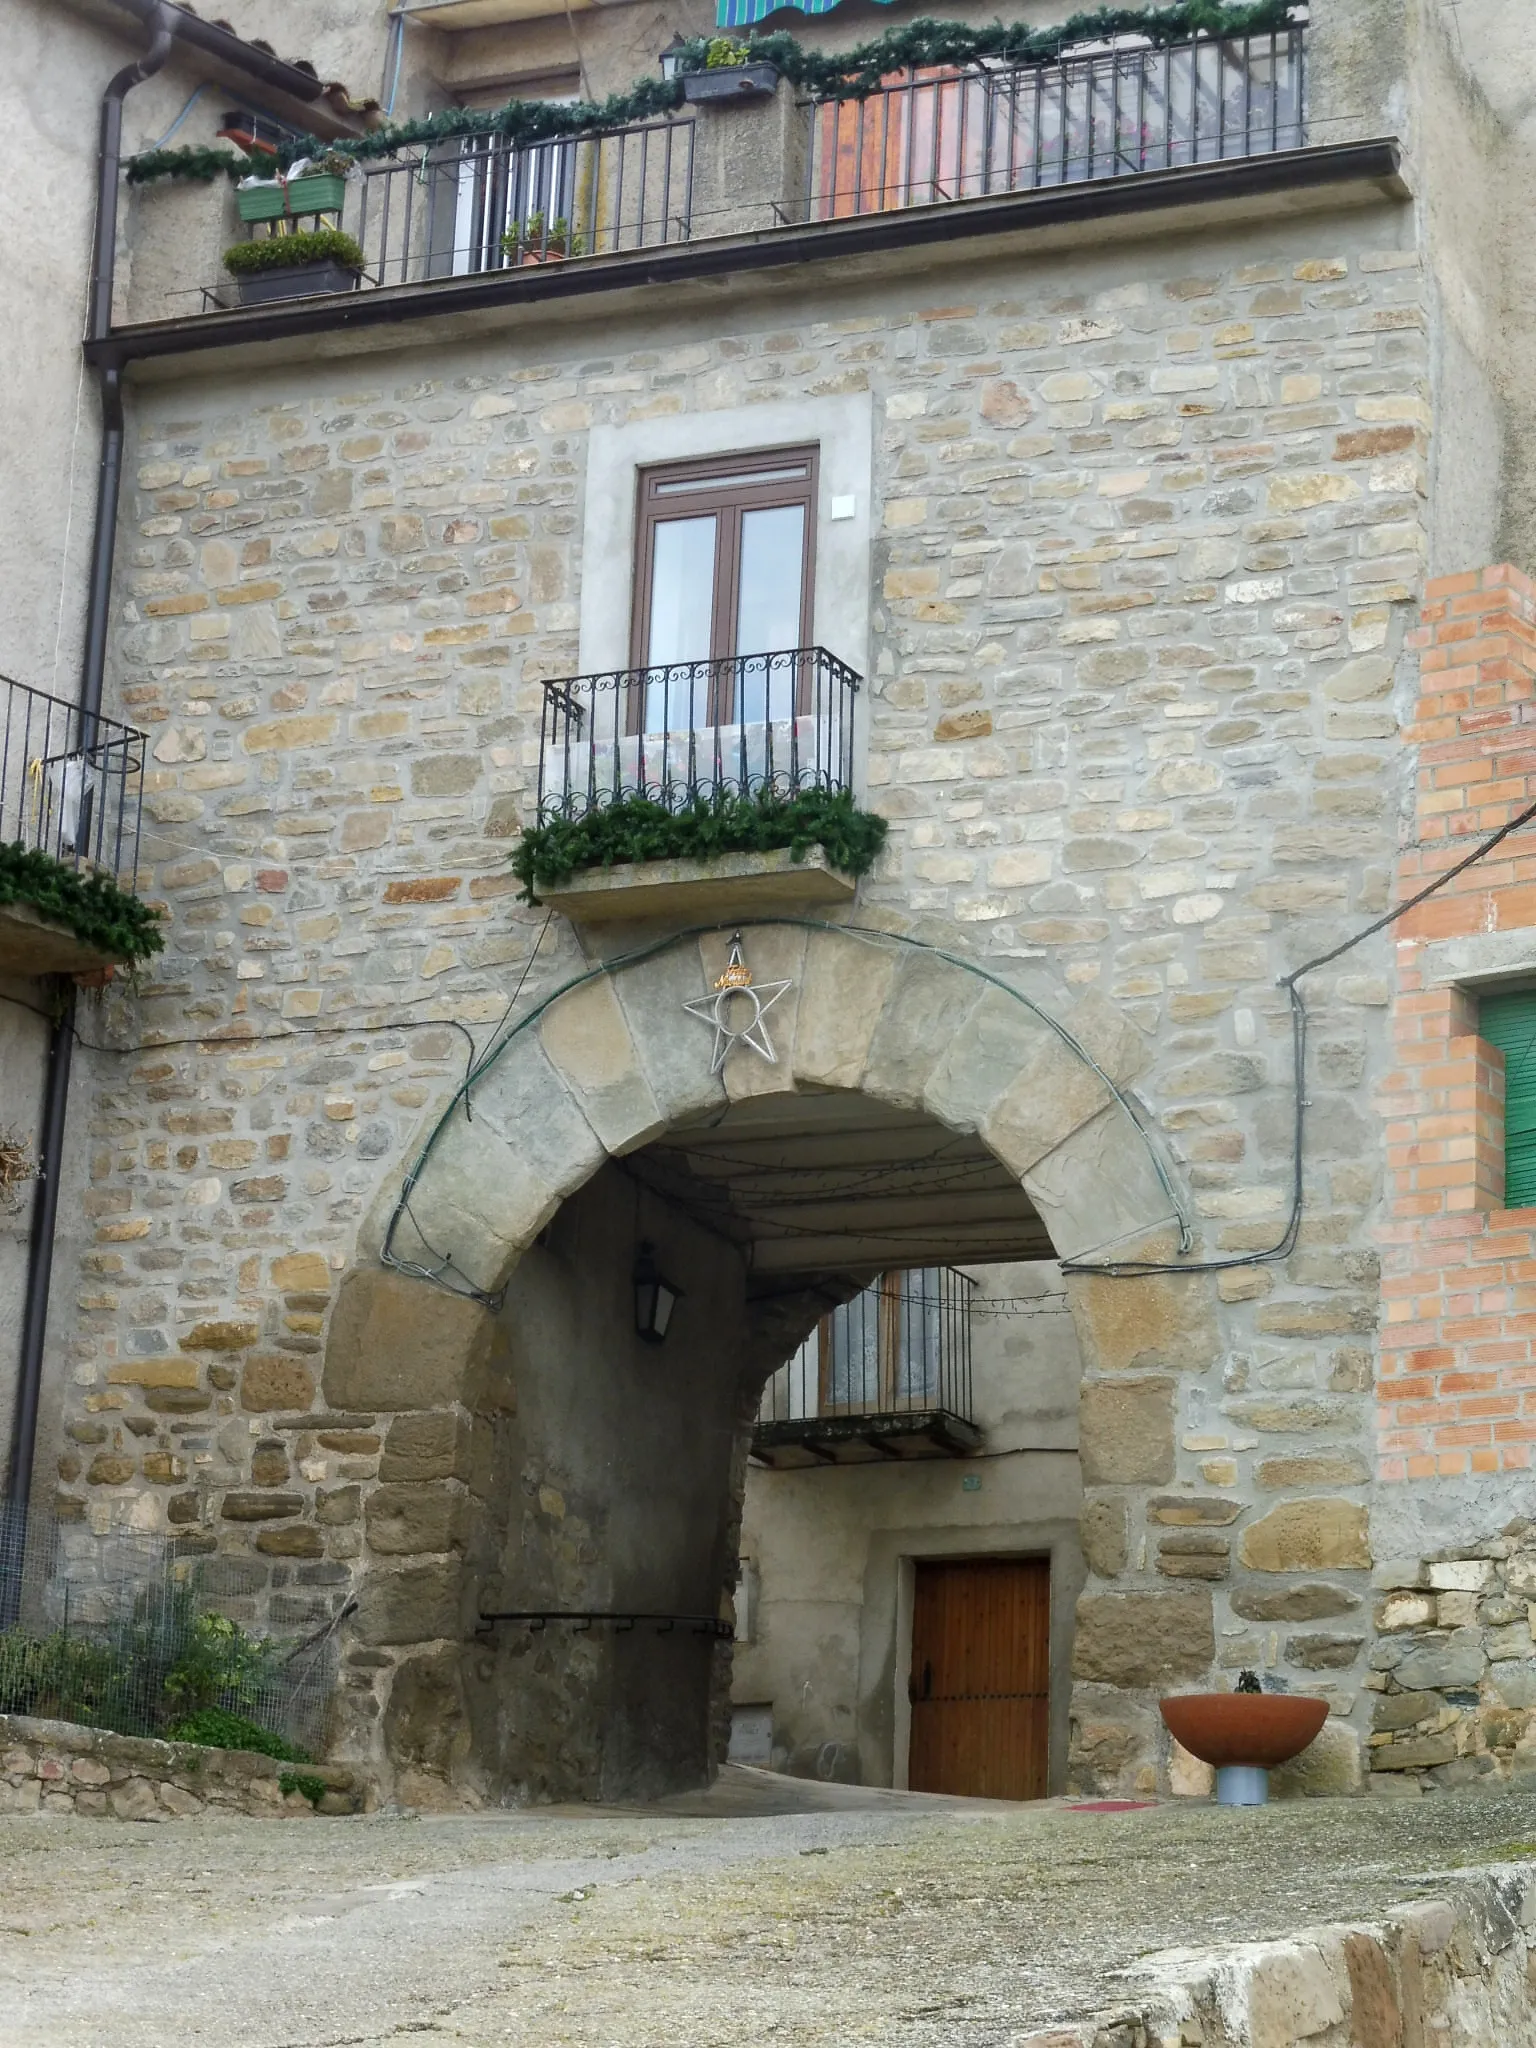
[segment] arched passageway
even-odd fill
[[[381,1262],[347,1277],[328,1339],[325,1392],[333,1408],[395,1412],[382,1484],[367,1504],[369,1557],[356,1627],[396,1665],[384,1736],[396,1766],[462,1779],[485,1796],[637,1797],[700,1782],[723,1747],[728,1649],[708,1629],[729,1617],[746,1447],[763,1382],[820,1317],[886,1267],[1077,1255],[1152,1240],[1175,1222],[1169,1178],[1123,1094],[1141,1057],[1140,1037],[1101,1002],[1046,1004],[900,936],[779,924],[749,929],[745,946],[758,986],[785,983],[768,1020],[774,1059],[737,1047],[713,1071],[710,1029],[697,1018],[728,964],[728,934],[685,935],[585,975],[523,1024],[428,1135],[402,1196],[373,1219]],[[683,1293],[664,1345],[646,1344],[635,1330],[634,1267],[643,1243]],[[680,1616],[673,1625],[485,1624],[506,1612]]]

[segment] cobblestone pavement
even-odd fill
[[[0,1821],[0,2043],[5,2048],[192,2048],[365,2048],[404,2040],[594,2048],[727,2048],[773,2042],[1001,2048],[1031,2023],[1090,2012],[1116,2000],[1120,1971],[1161,1947],[1281,1935],[1322,1919],[1363,1919],[1393,1903],[1443,1889],[1448,1871],[1536,1843],[1536,1795],[1308,1802],[1242,1813],[1180,1804],[1111,1814],[769,1788],[759,1798],[741,1775],[703,1811],[553,1812],[288,1823],[199,1820],[140,1826],[30,1817]]]

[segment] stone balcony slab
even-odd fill
[[[682,923],[724,921],[798,911],[815,911],[849,903],[856,893],[857,879],[833,866],[822,851],[813,848],[797,863],[787,848],[770,851],[722,855],[708,860],[680,859],[623,864],[581,872],[555,887],[540,888],[540,900],[581,925],[666,920]]]
[[[0,973],[28,976],[51,974],[81,975],[100,972],[120,964],[117,956],[81,941],[65,924],[44,916],[20,901],[0,905]]]

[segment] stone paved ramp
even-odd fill
[[[1418,2033],[1441,2048],[1512,2048],[1536,2037],[1508,1985],[1525,1985],[1522,1872],[1504,1873],[1505,1907],[1465,1866],[1509,1860],[1536,1842],[1536,1795],[1295,1803],[1244,1813],[1181,1805],[1106,1814],[802,1787],[737,1773],[698,1812],[550,1812],[282,1823],[196,1820],[141,1827],[49,1817],[0,1820],[0,2048],[366,2048],[409,2040],[573,2048],[743,2048],[748,2044],[901,2044],[901,2048],[1020,2048],[1045,2036],[1064,2048],[1229,2040],[1258,2048],[1408,2048],[1394,2013],[1401,1937],[1373,1951],[1379,2025],[1354,2014],[1345,1949],[1294,1939],[1315,1923],[1383,1921],[1401,1903],[1424,1919],[1423,1953],[1466,2022]],[[1284,1950],[1161,1958],[1157,1952],[1279,1940]],[[1076,2023],[1118,2006],[1125,2023],[1097,2029]],[[1503,1970],[1500,2017],[1484,1979]],[[1458,1898],[1463,1921],[1429,1904]],[[1503,1914],[1502,1948],[1486,1931]]]

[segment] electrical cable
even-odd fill
[[[70,1032],[73,1042],[83,1050],[105,1055],[128,1056],[195,1045],[209,1053],[246,1051],[251,1045],[274,1043],[304,1036],[372,1035],[421,1028],[448,1028],[461,1032],[469,1047],[466,1063],[466,1085],[476,1057],[475,1040],[463,1021],[450,1017],[432,1017],[420,1019],[408,1018],[377,1024],[293,1024],[281,1031],[222,1038],[208,1034],[146,1039],[127,1045],[114,1045],[87,1039],[71,1021]],[[25,1011],[52,1025],[56,1020],[55,1013],[0,990],[0,1000]],[[467,1090],[461,1090],[465,1097],[467,1120],[469,1115]]]
[[[1142,1277],[1180,1273],[1219,1272],[1288,1257],[1296,1242],[1304,1205],[1305,1065],[1308,1018],[1297,984],[1307,975],[1339,959],[1398,920],[1480,862],[1506,839],[1536,819],[1536,803],[1532,803],[1487,837],[1470,852],[1413,895],[1401,901],[1340,944],[1306,962],[1278,980],[1276,985],[1287,992],[1292,1015],[1294,1108],[1291,1200],[1285,1227],[1275,1245],[1261,1251],[1208,1261],[1118,1261],[1095,1263],[1067,1259],[1060,1262],[1062,1271],[1117,1277]]]
[[[209,82],[205,80],[194,89],[171,124],[157,140],[146,146],[146,150],[158,150],[164,147],[181,127],[199,100],[209,88]]]

